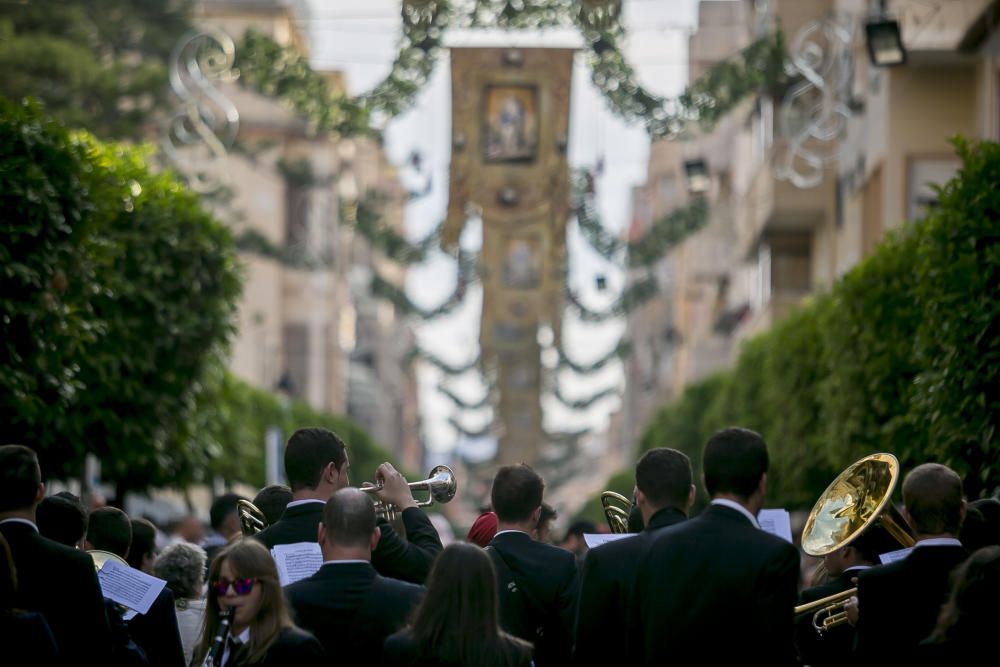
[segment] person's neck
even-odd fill
[[[249,626],[249,624],[240,625],[234,624],[231,626],[230,637],[234,639],[243,633]]]
[[[648,527],[651,520],[656,514],[665,509],[674,509],[682,514],[686,516],[686,512],[680,509],[668,505],[658,506],[650,506],[646,506],[640,507],[640,512],[642,516],[644,526]]]
[[[324,562],[331,561],[371,561],[371,551],[367,546],[363,547],[352,547],[335,545],[328,543],[322,545],[322,550]]]
[[[533,528],[534,528],[534,523],[530,521],[518,522],[508,522],[498,521],[497,533],[507,530],[512,530],[524,532],[530,535]]]
[[[293,501],[312,500],[318,500],[325,503],[334,493],[323,485],[314,489],[306,488],[293,492]]]
[[[21,519],[31,521],[32,523],[36,523],[35,507],[18,510],[12,510],[4,512],[0,512],[0,521],[11,519]]]

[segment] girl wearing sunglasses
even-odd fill
[[[242,539],[227,546],[217,555],[210,566],[205,625],[194,655],[193,665],[201,666],[216,636],[222,613],[231,608],[235,609],[228,645],[217,663],[225,667],[239,667],[244,665],[275,666],[295,664],[320,664],[315,659],[325,659],[325,654],[319,642],[310,634],[296,627],[290,618],[273,559],[265,547],[254,539]]]

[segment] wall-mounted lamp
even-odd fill
[[[871,63],[877,67],[887,67],[905,64],[906,60],[906,51],[902,42],[899,24],[896,20],[881,17],[868,21],[865,25],[867,46]]]
[[[707,164],[703,159],[697,158],[698,159],[687,160],[683,163],[688,183],[688,192],[693,195],[701,195],[707,193],[710,187],[710,176],[708,170]]]

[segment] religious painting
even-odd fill
[[[539,287],[542,269],[542,260],[538,236],[508,239],[504,254],[504,261],[502,269],[502,283],[505,288],[516,289],[534,289]]]
[[[526,162],[533,161],[536,155],[539,131],[537,101],[537,90],[531,86],[487,86],[485,98],[484,139],[483,143],[485,151],[484,159],[487,163]]]

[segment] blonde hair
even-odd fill
[[[213,560],[209,570],[209,583],[219,578],[222,564],[228,562],[235,578],[255,578],[255,586],[261,587],[261,605],[256,617],[251,622],[250,640],[247,646],[246,662],[250,664],[261,662],[269,649],[283,631],[295,627],[289,614],[274,562],[268,550],[255,539],[240,539],[225,547]],[[209,586],[203,630],[194,654],[193,664],[200,664],[209,650],[220,622],[218,595],[213,587]]]

